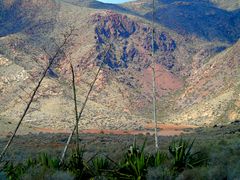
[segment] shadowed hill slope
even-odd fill
[[[47,31],[47,27],[48,28],[54,24],[54,19],[56,19],[57,13],[59,9],[59,4],[55,1],[50,0],[40,1],[23,1],[25,0],[16,1],[12,0],[14,1],[0,1],[0,37],[8,35],[8,34],[12,34],[26,30],[27,27],[28,29],[31,27],[37,28],[37,26],[40,26]]]
[[[156,21],[160,24],[173,30],[183,35],[188,34],[197,36],[204,39],[212,41],[215,40],[228,42],[232,43],[236,42],[239,38],[239,29],[240,23],[239,19],[240,15],[238,10],[239,6],[236,7],[235,11],[230,11],[221,8],[217,5],[221,5],[223,1],[214,3],[207,0],[204,1],[200,0],[172,0],[168,1],[160,0],[156,2]],[[152,1],[146,0],[141,0],[134,2],[128,3],[126,6],[137,12],[146,18],[151,20],[152,16]],[[238,1],[233,1],[233,2],[225,1],[223,6],[229,5],[230,6],[235,2],[237,5]]]

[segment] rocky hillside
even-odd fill
[[[229,121],[233,121],[239,119],[240,114],[239,107],[239,90],[240,56],[239,52],[240,48],[240,42],[237,42],[234,46],[229,48],[223,52],[217,55],[212,58],[205,64],[203,66],[193,73],[191,77],[186,80],[187,84],[183,91],[181,93],[175,100],[175,107],[179,111],[173,115],[170,115],[170,119],[172,118],[173,121],[182,122],[186,122],[199,125],[202,124],[216,124],[225,123]]]
[[[156,27],[154,47],[151,43],[151,23],[149,19],[149,1],[141,0],[123,5],[104,4],[96,1],[72,0],[56,1],[52,0],[38,1],[14,1],[0,2],[1,9],[0,30],[0,102],[0,117],[3,121],[15,123],[21,114],[31,93],[50,57],[61,42],[64,34],[70,27],[75,27],[74,36],[65,52],[67,56],[60,57],[50,70],[39,91],[24,123],[33,127],[52,127],[60,129],[69,129],[74,123],[73,103],[71,85],[71,73],[69,67],[69,60],[72,61],[76,75],[78,98],[78,103],[80,107],[103,57],[102,52],[107,44],[111,43],[111,49],[107,50],[103,68],[101,71],[81,121],[81,128],[124,129],[136,129],[143,128],[145,123],[149,121],[151,97],[151,64],[152,60],[151,53],[153,47],[156,53],[154,59],[157,63],[156,67],[157,73],[157,93],[159,104],[159,114],[164,116],[165,120],[171,122],[182,122],[201,125],[205,123],[212,123],[223,117],[221,113],[211,115],[212,119],[204,120],[198,120],[204,113],[200,112],[200,106],[209,107],[203,104],[208,100],[210,104],[216,102],[212,99],[218,94],[221,101],[217,101],[220,106],[223,100],[231,101],[232,97],[229,93],[234,91],[236,81],[229,75],[231,68],[235,67],[234,76],[237,76],[237,62],[226,63],[234,56],[236,60],[238,44],[222,52],[227,47],[237,40],[238,36],[239,16],[233,12],[228,12],[213,5],[206,6],[207,1],[200,9],[200,1],[193,2],[188,0],[184,3],[176,1],[159,1],[158,8],[159,18]],[[171,20],[174,11],[177,15],[178,24]],[[191,115],[192,112],[198,112],[195,107],[199,109],[198,116]],[[202,19],[207,19],[211,24],[206,24]],[[205,13],[214,11],[216,14],[210,15]],[[214,23],[223,29],[214,28]],[[216,72],[208,68],[215,66]],[[224,79],[226,83],[219,83]],[[217,105],[213,108],[220,109]],[[195,19],[196,24],[191,23]],[[189,19],[191,15],[193,19]]]

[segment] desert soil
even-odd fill
[[[106,134],[125,135],[133,135],[146,134],[153,135],[154,133],[154,126],[156,126],[152,123],[149,123],[145,125],[145,129],[143,130],[120,130],[100,129],[88,129],[80,130],[80,133],[87,134]],[[183,133],[188,133],[197,128],[197,126],[187,125],[167,124],[158,124],[158,135],[163,136],[171,136],[180,135]],[[49,133],[70,133],[70,131],[68,130],[56,130],[48,128],[38,128],[34,129],[38,132]]]

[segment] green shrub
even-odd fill
[[[182,139],[182,138],[179,140],[174,140],[169,147],[169,151],[171,155],[173,158],[173,167],[174,171],[181,172],[186,168],[192,168],[203,165],[207,160],[206,155],[199,151],[199,152],[192,153],[192,148],[194,143],[194,139],[192,142],[185,140]]]
[[[158,167],[162,165],[168,160],[168,157],[166,153],[163,153],[159,151],[158,151],[153,155],[151,155],[150,160],[150,166],[154,167]]]
[[[107,174],[105,173],[110,170],[110,164],[109,160],[104,157],[96,157],[92,159],[89,164],[88,169],[91,173],[92,177],[101,177]]]
[[[65,166],[66,170],[70,171],[75,177],[77,179],[87,179],[91,177],[91,175],[90,173],[86,171],[86,167],[89,167],[83,158],[84,153],[83,149],[77,148],[74,150],[73,150],[69,158],[64,166]]]
[[[147,170],[149,165],[150,155],[144,153],[145,144],[146,140],[143,144],[140,150],[136,145],[136,141],[134,141],[133,145],[129,148],[128,152],[124,155],[124,159],[120,162],[119,167],[119,168],[117,171],[117,176],[118,176],[124,179],[145,179],[146,173],[147,175]]]
[[[26,168],[23,164],[19,164],[15,166],[12,164],[14,163],[8,162],[4,165],[3,170],[9,180],[16,180],[20,179],[21,176],[26,172]]]
[[[60,168],[59,163],[60,162],[58,158],[54,158],[45,153],[43,153],[39,155],[36,160],[34,160],[28,159],[27,162],[30,166],[31,165],[38,164],[43,167],[45,168],[54,169],[58,169]]]
[[[44,177],[45,172],[49,171],[53,172],[59,168],[59,160],[55,158],[51,157],[44,153],[45,154],[40,154],[37,158],[33,159],[31,158],[27,159],[24,163],[20,163],[16,165],[10,162],[8,162],[4,165],[3,170],[5,173],[8,179],[21,179],[27,173],[29,173],[29,171],[35,171],[35,178],[36,176],[43,177],[37,179],[41,179]]]

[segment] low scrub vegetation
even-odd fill
[[[207,166],[208,162],[207,156],[202,152],[193,150],[194,141],[190,141],[182,139],[172,141],[172,142],[169,146],[169,153],[158,151],[151,154],[145,151],[146,140],[141,147],[137,146],[136,140],[126,151],[118,161],[113,160],[106,155],[98,154],[95,155],[88,160],[84,158],[84,150],[79,148],[75,148],[62,164],[59,159],[42,153],[35,158],[30,158],[22,163],[14,164],[10,162],[7,162],[2,169],[2,175],[5,175],[9,179],[84,179],[134,179],[138,180],[147,179],[175,179],[183,172],[187,172],[196,168],[203,168]]]

